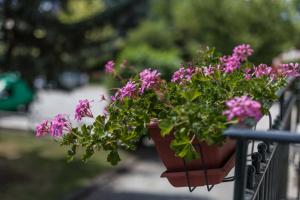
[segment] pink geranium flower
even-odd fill
[[[281,64],[279,67],[279,72],[282,73],[283,76],[296,77],[298,77],[300,75],[299,72],[299,64],[297,63],[291,63],[287,64]]]
[[[144,93],[145,89],[149,89],[153,88],[159,83],[160,79],[160,74],[157,70],[153,70],[149,68],[150,69],[146,69],[141,72],[140,71],[139,77],[140,75],[141,87],[140,92],[143,93]]]
[[[125,86],[119,89],[115,94],[116,95],[111,96],[111,101],[113,102],[118,100],[122,100],[126,97],[132,97],[136,94],[137,90],[137,84],[132,81],[128,81]]]
[[[119,94],[121,100],[125,98],[126,97],[131,97],[135,94],[136,90],[136,84],[134,82],[130,81],[128,81],[125,86],[120,89],[119,92],[120,96]]]
[[[203,74],[206,76],[208,76],[214,73],[214,67],[211,66],[211,65],[208,67],[204,67],[203,70]]]
[[[221,64],[222,62],[223,70],[226,73],[231,73],[237,69],[240,68],[241,63],[240,62],[240,58],[238,56],[234,55],[230,56],[224,56],[220,58]]]
[[[54,118],[51,122],[50,130],[50,134],[54,137],[60,137],[62,136],[64,132],[70,132],[72,129],[70,121],[63,115],[62,114],[58,114],[58,115],[54,117]]]
[[[267,66],[269,65],[264,64],[260,64],[259,66],[254,67],[254,73],[256,77],[268,76],[270,75],[272,71],[272,67]]]
[[[44,120],[44,121],[36,126],[36,135],[37,137],[44,136],[48,134],[50,130],[50,122],[48,120]]]
[[[235,47],[234,46],[233,52],[233,56],[236,56],[240,61],[244,61],[250,56],[253,54],[253,50],[249,44],[242,44],[240,45],[239,45]]]
[[[111,60],[109,61],[105,64],[105,72],[108,73],[113,73],[114,72],[114,68],[115,64],[114,61]]]
[[[192,76],[195,72],[195,68],[194,67],[190,67],[186,68],[182,67],[181,68],[173,73],[172,77],[171,82],[173,82],[181,84],[185,82],[186,81],[190,81],[192,77]]]
[[[173,73],[172,77],[171,82],[176,82],[181,84],[182,82],[185,78],[185,72],[186,74],[185,69],[186,68],[182,67],[181,68]]]
[[[229,121],[236,117],[239,120],[237,121],[242,121],[246,119],[247,118],[253,118],[258,121],[261,117],[262,116],[261,109],[261,104],[247,96],[242,96],[240,97],[236,97],[226,102],[226,105],[228,109],[223,112],[223,114],[227,116],[227,120]]]
[[[244,70],[245,74],[244,77],[246,80],[250,80],[252,78],[251,69],[247,68]]]
[[[93,115],[91,110],[90,101],[86,99],[82,100],[79,100],[79,102],[76,107],[75,112],[75,118],[78,122],[79,121],[84,117],[88,117],[93,118]]]

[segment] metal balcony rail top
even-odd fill
[[[266,131],[255,131],[250,129],[230,128],[224,132],[224,135],[234,139],[254,140],[267,141],[273,142],[288,143],[300,143],[300,134],[288,131],[280,131],[276,130]]]

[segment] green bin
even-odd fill
[[[27,110],[28,106],[33,100],[34,93],[33,92],[26,82],[20,78],[17,74],[13,73],[2,73],[4,74],[0,74],[0,110],[11,111]]]

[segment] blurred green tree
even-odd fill
[[[272,58],[288,48],[295,46],[299,31],[296,27],[291,12],[292,1],[278,1],[272,0],[268,1],[262,0],[243,0],[239,1],[235,0],[212,0],[208,1],[204,0],[168,0],[164,1],[154,0],[151,3],[151,10],[148,14],[148,16],[135,30],[131,31],[124,45],[123,51],[128,51],[127,48],[131,49],[138,46],[142,43],[146,44],[154,50],[177,51],[178,60],[182,59],[186,61],[190,60],[195,54],[197,49],[207,46],[213,46],[224,53],[229,55],[234,46],[241,43],[248,43],[252,45],[255,50],[255,55],[251,58],[256,62],[262,62],[271,63]],[[135,64],[138,61],[132,60]],[[135,52],[139,55],[139,50]]]
[[[50,80],[56,80],[59,73],[64,70],[95,68],[108,59],[112,57],[118,51],[120,44],[120,38],[124,37],[128,29],[137,25],[140,17],[144,15],[144,9],[148,9],[146,5],[147,1],[129,0],[112,0],[108,1],[104,0],[36,0],[29,1],[16,0],[0,0],[1,29],[0,36],[0,67],[1,71],[8,71],[15,70],[20,71],[23,76],[31,82],[36,74],[44,74]]]
[[[43,74],[50,80],[55,80],[62,70],[90,70],[101,69],[106,60],[115,59],[119,65],[125,58],[139,70],[143,67],[150,67],[159,68],[169,78],[170,73],[184,61],[190,61],[200,48],[207,46],[214,46],[227,55],[235,45],[242,43],[250,43],[256,51],[252,61],[270,63],[272,58],[288,48],[300,46],[300,25],[299,20],[300,0],[270,0],[208,0],[147,0],[143,1],[135,0],[33,0],[29,1],[15,0],[0,0],[0,71],[18,70],[30,81],[38,74]]]

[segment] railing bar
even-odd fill
[[[274,195],[276,188],[275,189],[273,185],[272,187],[271,194],[271,200],[274,200],[274,196],[276,195]],[[274,166],[275,162],[273,159],[272,162],[270,166],[271,168],[271,174],[274,174]],[[274,176],[271,176],[271,183],[274,183]]]
[[[248,141],[246,140],[239,140],[237,141],[236,154],[236,164],[235,175],[236,179],[234,189],[234,200],[244,200],[246,184],[246,158],[248,146]]]
[[[224,132],[224,135],[234,139],[243,139],[252,140],[267,141],[285,143],[300,143],[300,135],[295,132],[283,131],[274,130],[270,131],[254,131],[247,129],[240,129],[230,128]]]
[[[262,182],[260,188],[260,195],[259,193],[260,199],[265,200],[264,197],[264,188],[265,190],[264,185],[264,177],[262,177],[261,180]]]
[[[272,153],[271,154],[269,158],[268,156],[268,161],[264,169],[264,171],[261,176],[257,179],[259,179],[259,181],[255,188],[253,189],[256,190],[254,194],[252,199],[253,199],[257,196],[260,196],[256,194],[258,193],[257,187],[258,188],[260,188],[263,180],[265,176],[266,172],[267,168],[268,169],[273,158],[277,149],[277,144],[276,144],[273,149]]]
[[[277,200],[278,198],[278,191],[277,193],[278,189],[277,182],[280,181],[278,174],[277,176],[274,176],[274,179],[275,179],[273,183],[274,185],[274,200]],[[274,175],[278,172],[278,158],[276,158],[280,156],[276,154],[274,158],[274,164],[275,162],[274,167]]]
[[[278,153],[276,153],[276,156],[274,160],[275,161],[275,165],[274,166],[276,170],[273,174],[278,176],[275,176],[274,186],[275,190],[275,200],[278,199],[279,199],[280,189],[282,188],[279,188],[279,183],[283,184],[282,183],[282,179],[283,175],[284,172],[281,170],[281,166],[285,164],[283,163],[279,163],[281,157],[282,151],[284,151],[284,149],[282,149],[282,147],[279,143],[278,148]]]
[[[268,174],[268,167],[266,170],[266,176],[264,178],[264,195],[265,193],[264,197],[265,195],[264,200],[266,200],[268,199],[268,186],[267,182]]]
[[[269,130],[271,130],[273,125],[273,121],[271,112],[269,110],[268,112],[269,126]]]
[[[279,112],[280,120],[282,120],[284,113],[284,105],[285,107],[284,100],[284,96],[285,92],[280,96],[279,101]]]
[[[299,95],[297,95],[297,99],[295,104],[296,104],[297,109],[295,110],[297,110],[296,121],[298,124],[300,121],[300,100]]]
[[[254,150],[255,140],[251,140],[251,144],[252,142],[251,147],[251,156],[253,154]]]
[[[272,176],[274,173],[274,160],[271,160],[270,167],[271,170],[270,171],[271,177],[270,175],[270,181],[271,193],[271,197],[270,195],[271,199],[269,200],[273,200],[274,193],[273,186],[272,184],[274,180],[273,181],[274,177],[275,176]],[[272,150],[274,151],[274,146],[273,144]]]
[[[289,145],[283,144],[285,149],[285,151],[280,153],[283,154],[281,155],[283,156],[281,157],[285,159],[285,162],[283,162],[285,166],[281,165],[282,169],[283,167],[287,170],[282,170],[280,171],[284,171],[284,180],[283,180],[285,184],[285,187],[283,187],[283,193],[280,193],[284,195],[283,197],[285,198],[287,197],[287,193],[288,185],[287,186],[288,180],[289,159],[288,156],[285,155],[289,155]],[[280,166],[280,163],[279,164]]]
[[[271,200],[271,172],[272,160],[268,169],[268,200]]]

